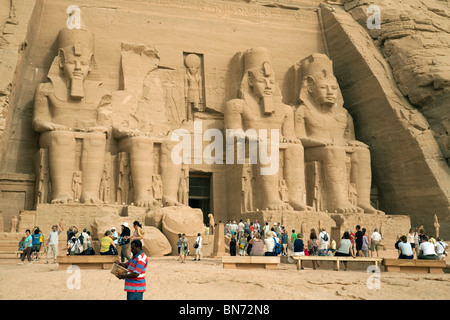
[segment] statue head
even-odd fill
[[[64,28],[59,32],[58,39],[58,61],[59,67],[63,72],[68,88],[70,87],[71,97],[75,99],[80,99],[84,97],[84,91],[83,84],[89,73],[92,69],[93,64],[94,46],[94,35],[89,31],[85,29],[70,29]]]
[[[244,65],[245,71],[241,86],[240,94],[244,98],[247,93],[253,96],[258,102],[262,102],[264,109],[264,113],[269,114],[273,112],[273,98],[280,95],[278,86],[275,78],[275,74],[271,65],[271,53],[265,48],[259,47],[247,50],[244,54]]]
[[[324,54],[316,53],[309,56],[301,61],[301,71],[302,83],[300,91],[300,100],[302,101],[309,100],[315,102],[317,105],[331,107],[335,105],[337,101],[339,87],[336,79],[333,74],[332,61]]]
[[[201,62],[200,58],[195,54],[188,54],[185,59],[185,63],[187,67],[189,72],[191,75],[195,75],[197,73],[200,66]]]

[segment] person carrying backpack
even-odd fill
[[[319,235],[319,250],[321,250],[323,251],[328,249],[330,241],[330,238],[325,228],[322,228],[322,229]]]
[[[274,256],[277,256],[282,253],[283,249],[282,250],[282,246],[277,239],[278,238],[272,237],[275,243],[273,250]]]

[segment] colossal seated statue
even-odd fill
[[[301,78],[300,99],[301,103],[295,112],[295,124],[296,136],[301,138],[305,151],[305,162],[317,161],[321,163],[326,195],[323,209],[332,212],[358,212],[375,213],[380,212],[370,205],[371,177],[370,153],[367,145],[355,139],[352,118],[337,100],[339,87],[336,79],[333,74],[332,61],[324,54],[315,53],[300,61]],[[350,172],[347,168],[348,157],[350,161]]]
[[[103,110],[110,100],[110,96],[107,91],[101,88],[101,82],[90,80],[88,75],[95,66],[94,55],[94,36],[88,29],[69,29],[65,28],[59,31],[58,40],[58,54],[55,58],[48,75],[49,82],[39,84],[36,90],[34,104],[34,112],[32,124],[35,131],[40,134],[39,141],[40,148],[48,149],[48,159],[52,190],[51,203],[66,203],[74,201],[72,186],[74,173],[80,170],[82,179],[80,201],[84,203],[98,203],[102,202],[99,198],[99,187],[104,167],[107,127],[102,124]]]
[[[162,197],[161,201],[163,206],[178,206],[183,205],[178,199],[178,191],[181,175],[181,165],[173,163],[171,159],[171,150],[177,144],[168,137],[170,127],[166,115],[164,92],[158,72],[159,58],[156,49],[140,44],[122,44],[122,73],[124,85],[124,90],[114,92],[112,100],[112,133],[118,144],[118,151],[128,153],[131,176],[131,180],[134,192],[133,203],[138,206],[147,207],[159,205],[153,194],[153,182],[155,174],[162,176],[158,182],[162,184]],[[154,154],[155,144],[159,144],[161,151],[158,168],[154,168]]]
[[[304,202],[304,178],[303,147],[300,140],[295,137],[293,111],[291,107],[282,103],[281,93],[276,81],[274,72],[271,65],[271,55],[266,48],[254,48],[245,52],[243,56],[245,69],[239,93],[241,97],[226,102],[224,113],[225,129],[242,130],[248,133],[248,129],[261,130],[267,130],[267,141],[271,141],[271,131],[276,130],[279,134],[279,139],[287,144],[284,155],[284,177],[280,177],[278,170],[275,174],[262,174],[262,169],[269,167],[258,158],[257,167],[255,181],[260,190],[261,208],[272,210],[304,210],[309,209]],[[281,200],[279,192],[279,179],[285,179],[288,190],[288,203]],[[253,137],[247,135],[247,139],[257,139],[258,148],[262,147],[264,137],[259,136]],[[277,150],[266,149],[269,157]],[[278,165],[279,159],[276,159]]]

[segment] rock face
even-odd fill
[[[328,48],[342,92],[346,108],[355,120],[355,131],[358,138],[369,146],[371,151],[374,184],[378,187],[380,199],[380,209],[390,213],[409,214],[413,225],[424,224],[427,230],[432,230],[433,216],[435,212],[443,219],[448,219],[450,213],[449,208],[450,170],[436,139],[425,112],[413,105],[420,100],[425,104],[426,99],[409,98],[409,94],[414,95],[411,84],[426,84],[419,91],[438,96],[447,92],[445,88],[435,90],[431,82],[427,84],[422,80],[431,72],[419,73],[419,65],[426,63],[416,55],[427,55],[430,49],[430,56],[442,54],[443,48],[434,49],[424,47],[420,50],[406,49],[405,41],[409,38],[412,45],[417,45],[419,38],[433,37],[439,34],[441,39],[447,39],[446,35],[429,31],[417,30],[415,18],[419,21],[416,14],[403,16],[397,9],[398,18],[387,9],[381,9],[382,18],[381,29],[368,30],[366,23],[368,15],[364,14],[368,6],[361,1],[352,1],[353,6],[347,6],[352,15],[348,14],[341,6],[323,7],[322,13]],[[446,112],[436,103],[428,105],[430,110],[443,110],[436,120],[448,118],[448,106]],[[413,25],[409,30],[400,30],[399,25],[407,22]],[[438,59],[442,65],[441,70],[448,70],[443,59]],[[374,1],[382,7],[389,1]],[[404,1],[394,6],[407,6]],[[422,19],[426,16],[434,12],[424,12]],[[413,74],[410,70],[415,70],[418,74]],[[383,12],[387,19],[383,21]],[[421,11],[426,8],[421,4]],[[378,40],[373,40],[371,34]]]
[[[370,1],[370,4],[380,7],[381,19],[380,29],[374,28],[369,31],[370,36],[374,39],[374,43],[380,48],[385,58],[391,67],[395,81],[403,95],[424,115],[428,124],[413,115],[406,114],[402,115],[407,119],[416,120],[414,126],[421,131],[430,128],[439,144],[442,153],[449,165],[450,153],[449,137],[450,129],[450,112],[448,106],[448,102],[450,98],[450,21],[450,10],[446,1],[432,0],[390,1],[384,0]],[[361,25],[365,26],[370,14],[367,13],[368,4],[361,0],[359,5],[347,10]]]

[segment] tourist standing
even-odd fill
[[[39,229],[39,227],[35,227],[33,231],[32,232],[32,250],[31,254],[35,253],[35,260],[37,261],[41,260],[39,258],[39,254],[41,246],[41,241],[42,233]]]
[[[322,229],[319,235],[319,250],[327,250],[329,246],[330,237],[329,237],[328,233],[327,233],[325,228],[322,228]]]
[[[83,247],[83,251],[86,251],[88,249],[89,235],[86,228],[84,228],[82,233],[81,234],[82,240],[83,238],[83,244],[82,242]]]
[[[294,256],[303,256],[305,255],[304,250],[303,234],[298,232],[297,237],[293,244],[294,248]],[[301,269],[302,270],[304,269],[303,265],[303,261],[300,261]]]
[[[259,222],[257,221],[259,220],[255,220],[255,223],[253,224],[254,230],[256,233],[261,233],[261,227]]]
[[[32,264],[31,259],[32,241],[31,231],[28,228],[26,231],[25,248],[23,252],[23,254],[21,258],[21,263],[19,263],[19,265],[23,265],[23,263],[26,256],[29,263],[30,264]]]
[[[368,257],[369,255],[369,240],[368,235],[365,228],[362,228],[363,238],[363,243],[361,248],[362,254],[364,257]]]
[[[266,237],[266,233],[267,235],[269,230],[270,232],[270,228],[268,222],[266,222],[262,230],[262,232],[265,238]],[[272,237],[272,233],[270,233],[270,237]]]
[[[121,226],[122,230],[120,235],[121,239],[120,243],[121,247],[121,252],[120,257],[121,255],[121,262],[125,262],[125,259],[130,260],[130,254],[129,256],[130,246],[131,232],[126,221]]]
[[[362,233],[360,225],[357,225],[356,228],[355,239],[356,251],[356,255],[360,257],[362,257],[362,252],[363,238],[364,234]]]
[[[146,290],[146,285],[145,272],[148,265],[148,258],[145,254],[142,247],[142,242],[136,239],[131,242],[131,250],[133,257],[126,263],[121,263],[117,259],[115,263],[127,269],[127,273],[120,276],[120,279],[125,279],[124,289],[127,293],[127,300],[143,300],[143,294]]]
[[[118,244],[118,240],[119,236],[117,230],[116,232],[116,227],[112,226],[114,227],[111,227],[111,237],[113,240],[115,245],[117,246]]]
[[[276,241],[271,230],[266,230],[265,235],[264,243],[266,248],[265,256],[275,256],[274,249],[276,242],[274,241]],[[268,224],[265,225],[268,226]]]
[[[381,241],[382,237],[377,228],[374,228],[374,231],[371,236],[371,241],[370,245],[371,257],[373,256],[373,252],[376,251],[376,254],[378,258],[379,256],[379,245]]]
[[[253,238],[252,234],[248,234],[247,237],[247,247],[246,252],[248,256],[250,256],[253,246]]]
[[[247,244],[247,239],[244,233],[239,237],[238,241],[239,249],[239,256],[245,256],[246,249],[248,242]]]
[[[308,251],[310,256],[317,256],[319,253],[319,245],[316,232],[315,229],[311,229],[310,235],[310,239],[308,241]],[[312,260],[313,267],[314,271],[319,265],[317,261]]]
[[[240,221],[238,225],[238,239],[239,239],[243,236],[245,227],[245,225],[242,220],[241,218]]]
[[[295,241],[297,238],[297,234],[294,229],[292,229],[290,238],[291,248],[293,251]]]
[[[181,263],[185,263],[186,262],[186,258],[188,254],[189,250],[189,246],[188,239],[184,233],[183,233],[181,237],[181,244],[180,255]]]
[[[250,235],[251,232],[250,227],[250,221],[248,218],[247,220],[244,224],[244,233],[248,235]]]
[[[406,237],[407,237],[407,242],[410,244],[413,251],[413,253],[414,253],[416,245],[415,242],[414,230],[415,229],[411,228],[410,227],[409,232]]]
[[[281,235],[281,242],[283,249],[282,255],[285,256],[287,256],[288,250],[289,237],[287,233],[286,228],[283,227],[283,231]]]
[[[61,227],[58,225],[53,225],[52,227],[52,231],[50,232],[48,237],[46,247],[47,245],[47,259],[46,264],[50,263],[49,262],[49,259],[53,253],[53,255],[54,261],[51,263],[56,264],[56,263],[58,252],[59,233],[60,234],[62,230],[63,231]]]
[[[144,232],[142,228],[142,226],[138,221],[134,221],[133,224],[134,232],[130,240],[132,241],[135,240],[140,240],[142,244],[142,247],[144,247],[144,242],[143,238],[144,236]]]
[[[236,241],[236,237],[234,234],[231,236],[230,245],[230,256],[236,256],[236,248],[237,244]]]
[[[195,259],[194,257],[193,261],[200,261],[201,252],[202,246],[202,238],[200,233],[198,233],[197,236],[197,238],[194,245],[195,251]]]

